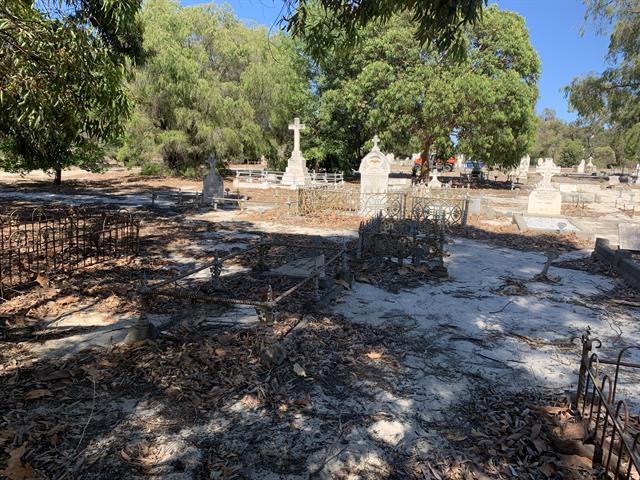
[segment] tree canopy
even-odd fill
[[[411,18],[412,26],[413,40],[423,45],[428,44],[441,51],[450,50],[458,54],[464,53],[464,27],[480,19],[486,0],[432,0],[426,1],[400,0],[288,0],[284,3],[289,9],[284,17],[288,30],[297,36],[305,39],[310,53],[316,58],[322,57],[327,51],[343,47],[349,47],[366,40],[366,27],[370,25],[381,26],[397,15],[404,15]]]
[[[607,58],[609,66],[603,72],[575,78],[566,90],[570,105],[579,115],[582,120],[587,123],[604,125],[617,130],[621,142],[629,141],[633,144],[634,127],[640,123],[640,11],[636,2],[625,0],[584,0],[588,8],[587,18],[596,22],[602,32],[610,32],[610,40]],[[621,151],[631,151],[623,147]]]
[[[371,23],[360,32],[361,43],[356,50],[345,52],[338,50],[327,51],[319,61],[314,83],[317,87],[318,114],[313,126],[317,140],[310,155],[327,166],[347,168],[356,166],[370,140],[377,133],[385,150],[408,155],[412,152],[434,149],[442,155],[448,155],[455,150],[492,165],[513,166],[529,150],[535,134],[536,120],[533,108],[537,97],[536,83],[539,75],[539,59],[529,40],[528,32],[521,17],[492,6],[484,11],[481,21],[467,27],[464,32],[465,55],[462,61],[442,54],[437,50],[414,41],[415,26],[410,15],[396,15],[381,29]]]
[[[56,181],[60,181],[61,168],[71,165],[81,165],[86,168],[97,168],[101,161],[101,143],[112,139],[121,133],[130,105],[123,86],[126,58],[140,57],[140,27],[135,18],[141,0],[105,1],[28,2],[20,0],[6,0],[0,7],[0,135],[0,167],[10,171],[24,171],[39,169],[56,171]]]
[[[118,155],[122,160],[147,163],[160,156],[169,168],[178,172],[192,172],[214,151],[219,158],[226,160],[258,159],[262,155],[272,158],[284,158],[289,140],[287,124],[293,116],[302,114],[308,108],[309,90],[305,59],[298,54],[295,42],[281,32],[269,37],[266,28],[245,26],[227,8],[214,5],[183,7],[173,0],[148,0],[143,7],[142,20],[145,28],[144,47],[148,54],[144,65],[136,69],[131,88],[136,107]]]

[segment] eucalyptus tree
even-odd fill
[[[80,0],[33,2],[21,0],[4,0],[0,6],[0,169],[22,172],[37,169],[55,172],[55,182],[60,184],[62,168],[72,165],[79,165],[89,169],[100,168],[102,160],[102,144],[120,134],[131,107],[124,86],[127,60],[141,58],[141,28],[137,18],[141,0],[98,0],[89,2]]]
[[[534,111],[540,65],[538,55],[532,47],[524,21],[520,16],[491,6],[484,11],[480,20],[464,29],[465,54],[461,57],[444,54],[434,47],[415,41],[416,27],[410,15],[395,15],[382,28],[370,24],[358,35],[362,42],[352,51],[330,50],[318,60],[318,73],[315,80],[319,97],[318,116],[313,126],[319,138],[315,149],[316,155],[328,165],[355,166],[368,146],[367,140],[378,134],[385,149],[402,155],[421,150],[425,154],[433,149],[443,156],[458,151],[489,164],[503,166],[514,166],[532,145],[537,123]]]
[[[258,159],[262,154],[272,158],[285,157],[287,124],[294,115],[304,113],[309,101],[306,60],[300,55],[293,40],[281,32],[270,36],[264,27],[248,26],[238,20],[229,9],[212,4],[182,8],[178,2],[169,0],[148,0],[144,5],[142,18],[145,29],[144,46],[147,56],[144,65],[137,69],[131,87],[137,110],[128,126],[123,145],[118,154],[120,158],[135,162],[145,162],[161,157],[169,168],[175,171],[186,172],[198,167],[212,151],[220,158],[228,160]]]

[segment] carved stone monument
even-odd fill
[[[580,163],[576,168],[576,173],[583,174],[585,173],[585,168],[586,166],[585,161],[583,158]]]
[[[437,170],[434,168],[430,171],[431,179],[426,186],[430,189],[438,189],[442,188],[442,184],[438,179],[437,174]]]
[[[588,162],[586,166],[586,171],[589,173],[591,173],[595,171],[596,169],[594,164],[593,163],[593,158],[591,157],[589,157]]]
[[[224,182],[216,167],[217,160],[216,159],[215,154],[211,154],[208,160],[209,166],[209,170],[203,179],[202,199],[203,203],[211,203],[214,198],[224,198]]]
[[[525,155],[527,156],[522,157],[519,164],[512,173],[512,176],[521,180],[525,180],[527,179],[530,166],[530,155]]]
[[[311,179],[306,165],[306,161],[304,158],[300,148],[300,133],[305,127],[305,125],[300,123],[300,119],[296,117],[293,124],[289,124],[289,129],[294,131],[294,147],[285,172],[282,179],[282,185],[294,187],[301,186],[311,183]]]
[[[373,139],[373,148],[362,160],[358,171],[361,175],[360,198],[361,212],[365,214],[375,214],[384,210],[386,203],[386,193],[388,188],[391,165],[387,156],[379,149],[379,139],[377,135]]]
[[[537,184],[535,189],[529,194],[528,207],[527,213],[531,214],[558,215],[561,213],[561,207],[562,199],[560,191],[551,182],[552,176],[558,174],[562,171],[554,162],[552,158],[548,158],[544,160],[539,159],[536,172],[542,175],[542,180]]]

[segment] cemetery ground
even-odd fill
[[[527,203],[519,192],[485,191],[493,207],[447,235],[445,264],[450,277],[442,279],[421,268],[378,259],[349,261],[356,282],[342,285],[341,294],[316,306],[309,288],[303,288],[283,302],[272,324],[261,324],[253,307],[206,304],[191,298],[156,297],[146,312],[158,331],[156,338],[130,345],[121,342],[140,314],[139,288],[143,277],[161,281],[213,258],[215,252],[240,252],[265,235],[289,245],[308,243],[320,236],[322,245],[353,246],[360,218],[337,215],[306,219],[291,213],[287,191],[250,191],[246,208],[205,209],[171,199],[162,204],[162,194],[197,191],[200,182],[171,179],[147,179],[116,170],[105,175],[78,174],[59,190],[32,179],[0,178],[3,207],[48,207],[53,201],[79,204],[104,202],[134,210],[140,221],[140,255],[96,265],[65,277],[39,278],[33,289],[0,304],[0,474],[10,479],[70,478],[359,478],[376,479],[597,478],[598,469],[591,466],[592,446],[576,441],[583,433],[569,402],[577,383],[581,347],[579,338],[587,328],[602,341],[601,356],[612,356],[623,347],[640,343],[640,296],[591,255],[594,242],[571,233],[520,231],[502,212]],[[251,271],[251,256],[232,262],[220,278],[226,293],[254,298],[267,296],[269,280]],[[600,204],[580,208],[580,217],[603,232],[623,211],[599,212]],[[638,377],[630,375],[618,386],[622,396],[630,400],[632,426],[638,428]],[[538,278],[550,250],[558,254],[549,271],[550,282]],[[264,357],[267,345],[282,345],[280,363]],[[280,247],[279,255],[295,255],[296,247]],[[152,192],[159,193],[157,204],[149,202]],[[278,292],[288,286],[272,284]]]

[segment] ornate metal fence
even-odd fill
[[[438,191],[420,187],[415,187],[406,190],[361,194],[358,188],[351,186],[344,186],[339,188],[319,188],[307,187],[298,189],[298,213],[302,215],[324,215],[328,213],[341,212],[370,216],[382,213],[384,217],[398,219],[435,220],[437,215],[441,217],[447,227],[454,225],[466,225],[469,200],[468,195],[446,190]]]
[[[34,281],[39,274],[44,275],[61,272],[68,272],[118,257],[137,254],[139,247],[139,222],[127,211],[113,211],[102,208],[80,208],[52,208],[18,209],[0,214],[0,298],[7,298],[16,288]]]
[[[436,261],[432,272],[445,276],[447,272],[443,262],[445,227],[444,218],[442,214],[433,218],[410,218],[398,219],[392,216],[387,218],[380,213],[374,217],[360,224],[357,248],[357,258],[363,258],[374,256],[396,259],[401,264],[408,258],[414,266],[432,260]]]
[[[355,213],[359,211],[360,203],[359,190],[352,186],[344,185],[336,187],[337,186],[311,186],[298,189],[298,213],[302,215],[323,215],[329,213],[341,212],[348,213]]]
[[[582,337],[582,355],[576,405],[579,413],[585,421],[588,431],[587,441],[596,445],[593,463],[604,468],[604,478],[608,478],[609,471],[614,478],[631,479],[640,476],[640,426],[636,417],[635,424],[631,419],[626,401],[616,398],[618,386],[622,378],[622,371],[628,374],[631,370],[636,376],[640,371],[640,364],[628,361],[629,354],[633,351],[640,351],[640,346],[631,346],[622,349],[615,360],[601,359],[596,353],[592,353],[592,347],[599,348],[602,343],[597,339],[591,339],[589,330]],[[604,370],[608,368],[608,373]]]

